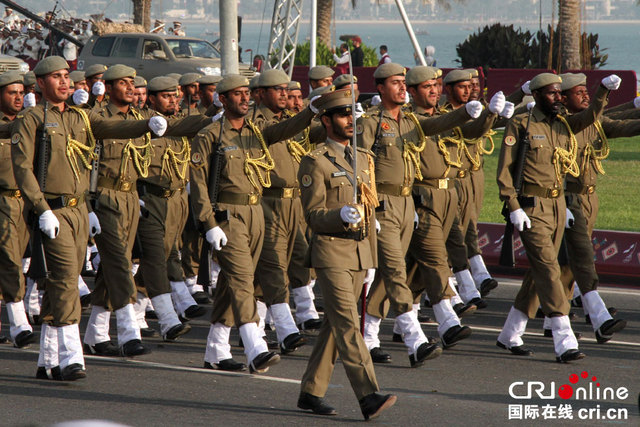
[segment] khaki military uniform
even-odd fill
[[[206,231],[218,226],[225,232],[228,241],[216,255],[221,268],[215,295],[211,322],[240,327],[245,324],[258,321],[254,296],[254,273],[262,247],[265,229],[263,209],[260,200],[268,171],[259,166],[248,166],[256,163],[247,159],[257,159],[271,166],[270,153],[264,150],[259,138],[267,145],[292,137],[308,126],[313,114],[308,108],[291,119],[258,131],[252,130],[247,121],[241,129],[235,129],[224,118],[202,129],[194,139],[191,157],[191,201],[195,216],[201,230]],[[223,153],[218,196],[215,212],[209,198],[208,187],[211,156],[219,143]],[[245,165],[251,170],[249,177],[245,170]]]
[[[376,266],[376,238],[374,220],[369,217],[368,234],[362,241],[354,238],[361,233],[349,232],[340,216],[340,208],[353,201],[353,188],[347,176],[353,174],[352,165],[344,158],[344,146],[331,140],[302,159],[298,176],[302,185],[302,202],[306,220],[313,233],[309,250],[309,265],[315,269],[325,304],[325,320],[321,328],[302,380],[301,391],[322,398],[326,393],[333,372],[335,361],[339,355],[356,396],[360,399],[379,390],[371,357],[359,330],[357,302],[360,295],[366,270]],[[369,169],[369,157],[365,151],[358,151],[358,181],[373,186]]]
[[[21,302],[25,293],[25,282],[21,262],[29,241],[29,232],[27,226],[25,204],[14,177],[11,155],[11,138],[0,139],[0,272],[0,290],[5,303]],[[6,123],[12,122],[0,111],[0,122]]]
[[[609,92],[600,87],[591,106],[582,112],[565,118],[566,124],[557,118],[548,118],[536,105],[531,113],[528,133],[531,145],[527,153],[523,174],[522,197],[518,198],[513,185],[512,170],[517,157],[520,139],[527,125],[528,113],[514,117],[508,124],[504,135],[498,167],[497,178],[501,199],[505,200],[510,211],[522,208],[531,221],[531,227],[520,233],[531,268],[527,271],[522,286],[515,299],[514,307],[533,319],[538,307],[538,297],[544,314],[549,317],[553,315],[567,315],[570,309],[564,287],[560,279],[560,268],[557,258],[563,234],[566,214],[566,206],[562,188],[565,170],[556,171],[554,164],[554,154],[558,149],[571,150],[571,132],[580,132],[593,123],[594,117],[602,112]],[[574,171],[580,165],[576,162],[574,166]]]

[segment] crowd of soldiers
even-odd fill
[[[211,324],[204,354],[204,368],[261,373],[309,341],[308,330],[319,331],[302,383],[297,407],[327,416],[337,413],[324,399],[337,356],[341,359],[366,420],[394,405],[397,396],[380,394],[373,363],[392,363],[380,345],[379,326],[391,309],[395,317],[393,340],[405,343],[410,367],[416,369],[473,333],[459,318],[488,307],[487,295],[499,285],[486,269],[478,243],[477,223],[484,196],[483,156],[493,152],[493,128],[504,127],[497,178],[510,222],[519,231],[531,265],[496,344],[518,357],[532,355],[521,340],[528,320],[542,310],[559,363],[583,358],[568,318],[575,280],[599,342],[606,342],[627,323],[613,318],[599,295],[590,238],[597,211],[596,178],[609,151],[607,137],[639,134],[638,100],[606,111],[608,93],[621,83],[615,74],[603,79],[592,104],[583,74],[540,74],[507,97],[501,91],[484,101],[476,70],[455,69],[443,76],[440,69],[419,65],[408,71],[398,63],[382,63],[373,73],[378,95],[360,105],[356,78],[320,65],[309,70],[310,96],[304,100],[301,85],[279,70],[267,70],[250,80],[242,76],[167,75],[146,81],[130,67],[97,65],[70,74],[65,59],[54,55],[41,60],[30,74],[0,74],[0,147],[4,161],[0,167],[2,239],[0,284],[10,323],[10,339],[19,349],[37,341],[33,326],[41,323],[37,379],[72,381],[86,377],[83,354],[132,357],[150,352],[142,338],[159,335],[144,320],[149,312],[157,317],[163,341],[172,342],[190,331],[188,320],[203,316],[212,295]],[[420,302],[432,307],[439,337],[426,337],[421,325]],[[88,238],[97,275],[91,292],[80,276],[86,263]],[[232,326],[238,328],[247,363],[233,360],[229,339]],[[557,254],[564,234],[572,262],[560,267]],[[314,284],[322,291],[324,318],[320,317],[314,305]],[[79,326],[83,305],[92,310],[81,342]],[[117,319],[117,342],[110,339],[109,322],[112,311]],[[360,326],[358,301],[363,292],[368,300]],[[272,325],[278,342],[266,340],[265,325]]]

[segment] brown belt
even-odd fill
[[[85,201],[85,194],[78,195],[63,195],[46,199],[50,209],[54,210],[66,207],[78,207],[81,203]]]
[[[17,190],[0,190],[0,196],[2,196],[12,198],[21,198],[21,191],[16,189]]]
[[[286,199],[297,199],[300,195],[300,189],[297,187],[285,187],[281,188],[264,188],[262,194],[263,197],[277,198]]]
[[[149,194],[159,197],[166,198],[171,198],[175,194],[184,190],[184,187],[176,189],[173,189],[145,182],[138,181],[137,184],[138,193],[142,196]]]
[[[127,181],[121,180],[117,178],[99,177],[97,183],[98,187],[120,191],[129,192],[134,191],[135,187],[131,181]]]
[[[522,194],[524,195],[535,196],[545,198],[557,198],[563,194],[562,188],[546,188],[533,184],[527,183],[523,183]]]
[[[453,184],[454,179],[448,178],[437,179],[435,178],[427,178],[429,179],[424,179],[420,181],[415,181],[413,185],[420,185],[438,189],[449,189]]]
[[[218,195],[217,202],[222,203],[238,205],[256,205],[260,203],[261,198],[260,194],[250,193],[249,194],[243,193],[222,192]]]
[[[583,185],[573,182],[566,182],[565,191],[569,193],[582,194],[593,194],[596,189],[596,184],[590,185]]]
[[[392,196],[398,196],[407,197],[411,195],[411,191],[412,187],[411,186],[390,184],[378,183],[376,185],[376,191],[381,194],[384,194]]]

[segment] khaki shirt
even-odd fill
[[[209,196],[208,187],[211,159],[215,149],[219,146],[222,151],[221,159],[222,163],[219,181],[219,193],[226,192],[241,194],[252,194],[261,193],[261,187],[258,191],[252,184],[245,171],[245,160],[248,156],[253,159],[264,157],[265,153],[257,136],[245,122],[241,129],[236,129],[231,126],[229,121],[224,118],[207,126],[199,131],[192,144],[190,176],[191,184],[191,201],[195,216],[207,231],[217,225]],[[261,133],[266,145],[270,145],[282,140],[292,137],[308,126],[313,116],[312,112],[307,108],[292,118],[262,129]],[[259,180],[254,171],[254,180]]]
[[[335,142],[331,141],[324,144],[302,159],[298,176],[302,184],[301,197],[306,221],[313,233],[309,246],[310,268],[343,268],[351,270],[363,270],[377,266],[376,237],[374,216],[370,219],[368,237],[361,241],[331,236],[326,234],[342,233],[348,230],[340,215],[341,208],[353,201],[353,187],[347,175],[352,176],[353,172],[351,164],[346,161],[343,149]],[[370,151],[358,148],[358,170],[357,177],[358,181],[373,186],[368,168]]]
[[[506,201],[511,212],[520,208],[514,184],[514,169],[521,143],[520,139],[527,128],[527,121],[530,147],[526,154],[525,164],[523,174],[523,183],[533,184],[546,189],[560,188],[565,173],[561,174],[559,183],[554,164],[554,152],[556,148],[570,150],[570,134],[566,126],[557,118],[547,116],[537,105],[532,108],[529,121],[529,113],[522,114],[514,117],[510,120],[505,130],[497,170],[497,181],[501,200]],[[606,103],[609,91],[601,86],[596,94],[594,101],[589,108],[577,114],[565,117],[573,133],[578,133],[589,126],[600,116]]]
[[[0,190],[16,190],[18,187],[14,177],[12,160],[11,155],[11,137],[0,139]],[[4,113],[0,112],[0,123],[5,124],[12,123]]]
[[[77,154],[72,154],[71,160],[67,156],[67,135],[85,146],[90,144],[88,140],[89,132],[79,111],[66,107],[62,112],[56,107],[48,107],[46,127],[49,141],[49,152],[45,183],[45,193],[54,197],[58,195],[81,195],[89,190],[89,170]],[[12,135],[12,156],[16,181],[23,196],[34,208],[37,216],[50,209],[40,188],[36,176],[40,132],[43,128],[44,118],[44,104],[39,104],[23,112],[18,124],[14,127]],[[101,117],[90,110],[87,113],[93,134],[96,139],[125,138],[142,135],[149,130],[147,120],[128,120],[115,122]],[[78,164],[78,179],[73,172],[70,160]]]

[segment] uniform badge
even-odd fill
[[[512,135],[509,135],[505,137],[504,140],[505,145],[509,146],[513,146],[516,142],[516,138]]]
[[[195,153],[193,153],[191,160],[193,164],[198,164],[202,161],[202,157],[201,153],[197,152]]]
[[[356,127],[356,133],[358,134],[362,134],[363,130],[363,125],[361,124],[357,124]]]
[[[302,176],[301,181],[302,185],[305,187],[309,187],[312,183],[312,179],[310,175],[306,175],[306,174]]]
[[[12,144],[16,144],[20,142],[21,136],[20,138],[20,134],[17,133],[12,136],[11,141]]]
[[[381,125],[381,129],[385,131],[389,130],[390,128],[389,124],[385,122],[382,122]]]

